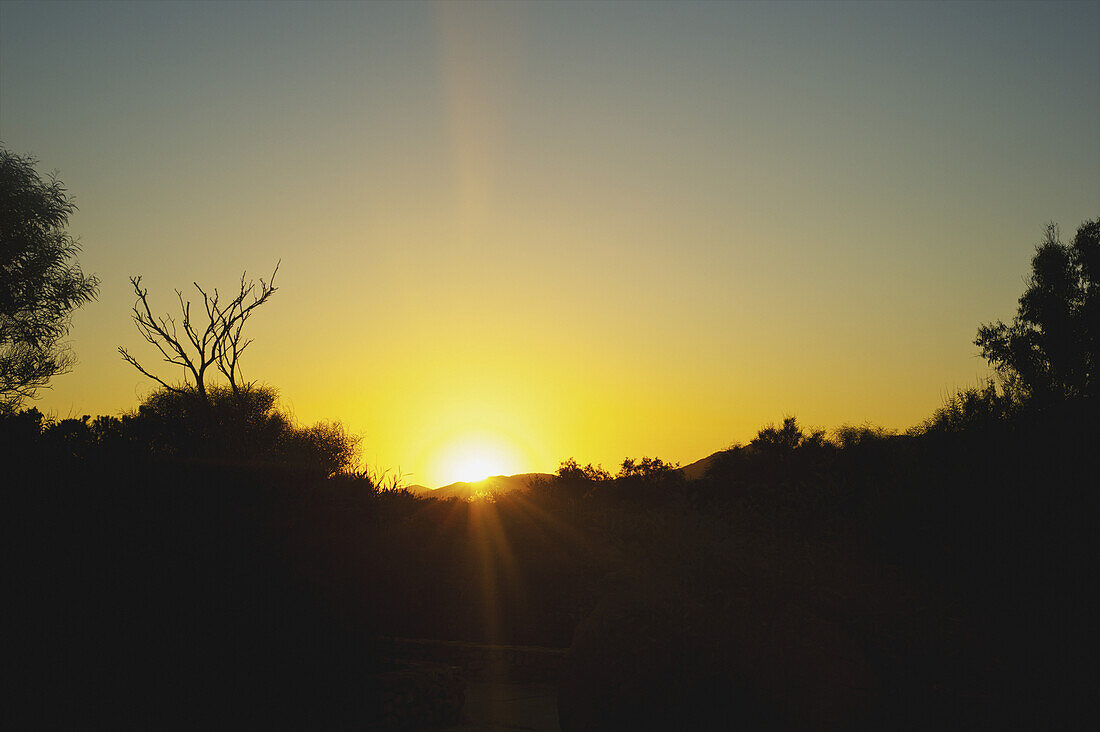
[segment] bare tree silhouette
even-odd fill
[[[195,282],[194,286],[202,298],[202,321],[197,324],[192,318],[191,301],[184,299],[182,291],[176,290],[182,317],[182,336],[172,315],[154,316],[148,301],[148,290],[141,287],[141,276],[133,276],[130,280],[137,298],[132,316],[139,333],[159,351],[165,362],[184,368],[184,385],[173,385],[146,369],[124,346],[117,349],[124,359],[140,372],[170,392],[181,394],[194,393],[204,402],[209,402],[206,379],[212,366],[226,378],[233,393],[238,396],[252,385],[241,380],[240,356],[253,341],[243,337],[244,325],[255,310],[266,302],[277,289],[273,284],[279,267],[278,262],[269,281],[260,278],[258,286],[243,273],[238,293],[224,304],[217,289],[208,292]]]

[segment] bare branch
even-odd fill
[[[130,277],[137,299],[132,311],[132,317],[141,336],[156,348],[166,363],[186,369],[194,383],[194,388],[204,399],[206,394],[205,373],[212,365],[227,379],[235,394],[240,392],[240,357],[253,339],[242,340],[244,325],[255,309],[266,302],[276,290],[274,283],[279,267],[278,262],[269,280],[260,279],[258,291],[255,282],[247,280],[247,274],[242,274],[238,293],[224,305],[217,289],[207,291],[196,282],[192,283],[202,298],[202,312],[206,315],[204,326],[198,328],[192,319],[191,302],[183,297],[182,290],[175,290],[182,317],[183,339],[178,334],[176,323],[171,316],[154,316],[148,303],[147,290],[140,287],[141,277]],[[183,393],[181,388],[172,386],[147,370],[125,349],[120,346],[119,351],[123,358],[141,373],[172,392]]]
[[[145,370],[137,360],[121,346],[117,349],[124,359],[133,366],[141,373],[151,379],[158,382],[167,390],[177,393],[185,393],[184,390],[172,386],[162,380],[158,377]]]
[[[199,359],[200,363],[204,360],[205,354],[197,335],[191,326],[190,315],[190,301],[184,301],[181,290],[176,290],[177,297],[179,301],[183,315],[183,325],[185,333],[193,345],[199,353]]]
[[[166,362],[187,368],[198,381],[198,372],[178,337],[175,322],[170,316],[154,317],[147,299],[148,290],[140,287],[141,277],[130,277],[138,300],[133,309],[135,323],[141,335],[158,349]],[[142,373],[153,378],[150,374],[138,365],[134,364]],[[165,346],[175,354],[171,356]],[[142,310],[137,310],[140,303]],[[163,383],[159,378],[154,380]]]

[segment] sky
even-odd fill
[[[155,385],[121,360],[116,348],[124,345],[153,369],[157,360],[130,320],[130,275],[141,275],[156,310],[172,312],[175,288],[235,288],[242,274],[268,277],[278,261],[277,294],[248,321],[254,343],[243,360],[245,376],[279,388],[283,405],[303,424],[336,419],[360,436],[366,465],[430,487],[487,473],[552,472],[567,457],[614,467],[626,456],[693,462],[791,414],[810,427],[871,423],[903,430],[930,415],[949,394],[990,374],[973,343],[979,323],[1012,317],[1045,223],[1058,222],[1067,238],[1100,208],[1100,3],[171,3],[21,3],[0,1],[0,143],[58,173],[79,205],[69,228],[82,242],[81,266],[101,279],[100,298],[75,314],[70,341],[79,362],[33,404],[56,417],[121,413],[135,408]]]

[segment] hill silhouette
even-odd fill
[[[716,452],[689,464],[679,468],[685,479],[691,481],[703,478],[712,465],[718,460],[720,456],[728,452],[723,450]]]
[[[434,489],[418,485],[408,486],[409,491],[423,496],[441,498],[459,498],[465,500],[473,498],[494,495],[501,495],[514,491],[527,489],[532,481],[552,477],[551,474],[534,472],[511,475],[503,475],[491,476],[479,481],[466,482],[462,481],[456,482]]]
[[[458,481],[434,489],[420,484],[412,484],[404,487],[411,493],[427,497],[467,499],[490,495],[502,495],[512,491],[520,491],[527,490],[533,481],[542,481],[556,477],[551,473],[531,472],[508,475],[491,476],[479,481]],[[685,480],[692,481],[702,479],[708,470],[728,450],[721,450],[679,468]]]
[[[501,495],[511,491],[528,489],[533,481],[538,481],[554,478],[553,474],[536,472],[491,476],[479,481],[458,481],[434,489],[420,484],[412,484],[404,487],[411,493],[428,497],[469,499],[475,497],[489,495]],[[717,451],[693,462],[676,469],[688,481],[695,481],[704,478],[707,472],[720,458],[728,453],[728,449]]]

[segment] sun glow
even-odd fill
[[[445,476],[452,482],[476,482],[494,475],[512,474],[521,470],[517,456],[501,442],[486,438],[468,438],[451,444],[443,451],[438,460],[439,474]]]
[[[491,460],[482,455],[467,455],[457,460],[452,471],[457,479],[466,482],[473,482],[481,480],[494,473],[498,469]]]

